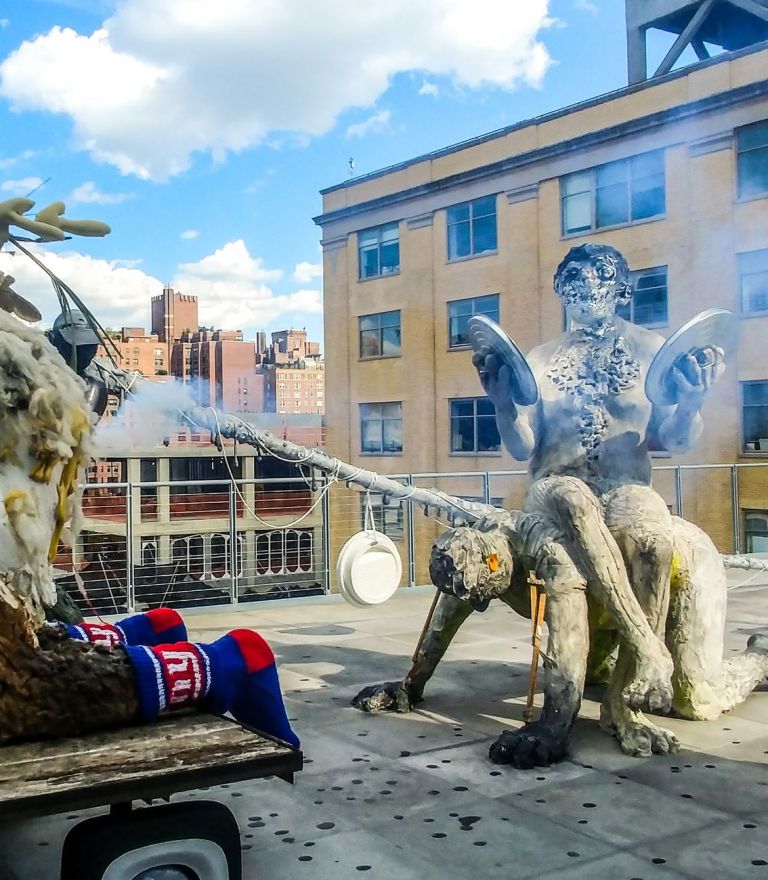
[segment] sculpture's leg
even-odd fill
[[[392,681],[363,688],[352,700],[352,705],[366,712],[389,711],[408,712],[421,700],[424,688],[461,625],[472,614],[473,609],[469,602],[441,593],[419,647],[410,670],[402,681]]]
[[[768,677],[768,637],[754,635],[743,653],[723,662],[725,621],[727,597],[726,576],[721,557],[709,537],[694,525],[674,516],[675,556],[667,640],[675,662],[673,708],[680,716],[696,720],[711,720],[740,704],[759,683]]]
[[[629,708],[625,703],[622,693],[626,681],[632,678],[634,661],[622,642],[614,672],[608,685],[601,709],[600,726],[605,730],[615,735],[623,752],[635,756],[649,756],[653,754],[664,754],[678,750],[680,744],[672,731],[656,725],[640,712]]]
[[[585,581],[573,564],[562,546],[551,544],[546,549],[544,559],[537,568],[537,574],[545,581],[548,635],[544,668],[544,701],[540,719],[513,731],[506,731],[490,746],[489,755],[494,763],[508,763],[520,768],[529,768],[539,764],[545,766],[560,760],[567,754],[569,733],[580,707],[583,692],[589,643],[588,617]]]
[[[621,637],[632,657],[632,675],[624,684],[623,698],[631,708],[669,711],[672,697],[671,679],[673,667],[671,656],[662,641],[652,628],[630,584],[623,556],[603,517],[603,511],[596,497],[582,481],[571,477],[550,477],[538,481],[532,486],[526,499],[526,508],[545,512],[554,519],[564,534],[571,556],[588,581],[590,591],[612,616]],[[643,512],[635,510],[635,516],[642,518]]]
[[[673,550],[672,519],[664,500],[648,486],[629,485],[621,487],[603,497],[606,523],[621,549],[627,567],[632,588],[654,632],[659,638],[663,639],[668,614]]]

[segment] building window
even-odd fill
[[[768,249],[738,254],[741,301],[741,308],[744,313],[764,312],[768,310]]]
[[[404,520],[403,503],[401,499],[390,498],[377,493],[372,492],[369,497],[375,528],[393,540],[404,540]],[[361,494],[360,519],[362,529],[366,528],[366,496]]]
[[[359,270],[359,279],[365,279],[398,272],[400,266],[399,243],[399,223],[393,223],[361,231],[358,234]]]
[[[654,151],[571,174],[561,179],[562,221],[563,235],[570,235],[606,227],[627,224],[663,215],[665,211],[665,180],[663,151]]]
[[[768,553],[768,511],[762,510],[756,510],[754,511],[745,511],[745,540],[747,553]]]
[[[768,452],[768,381],[751,381],[742,383],[742,409],[744,450],[751,452],[755,451]]]
[[[495,409],[492,402],[487,397],[450,400],[451,438],[450,447],[451,453],[499,452],[501,444],[495,416]]]
[[[617,314],[626,320],[639,325],[650,327],[666,325],[668,321],[667,266],[632,272],[630,276],[634,291],[630,302],[617,308]]]
[[[749,197],[768,193],[768,120],[736,130],[737,146],[738,192],[740,198]]]
[[[359,350],[361,359],[401,356],[401,315],[400,310],[381,313],[359,317]]]
[[[383,403],[360,404],[361,436],[361,448],[363,453],[384,453],[389,454],[402,452],[402,402],[397,402]]]
[[[490,252],[495,252],[497,248],[496,198],[495,195],[452,206],[447,209],[447,242],[448,260],[454,260]]]
[[[499,294],[488,295],[448,302],[449,348],[463,347],[470,344],[468,328],[469,320],[473,315],[484,315],[499,323]]]

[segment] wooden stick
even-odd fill
[[[532,633],[532,654],[529,678],[529,684],[526,705],[523,715],[523,720],[529,724],[533,719],[533,711],[539,659],[541,652],[541,629],[544,618],[546,605],[546,593],[539,589],[544,586],[544,581],[537,578],[535,571],[529,571],[529,576],[527,580],[530,590]]]

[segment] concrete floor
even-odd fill
[[[650,880],[654,878],[768,878],[768,691],[753,694],[741,708],[715,722],[666,721],[684,744],[678,755],[642,759],[627,757],[597,725],[599,693],[590,694],[575,727],[571,759],[551,768],[522,771],[490,764],[487,747],[502,729],[520,725],[530,656],[528,624],[500,604],[472,617],[462,628],[426,692],[426,701],[411,715],[366,715],[349,707],[349,699],[364,685],[403,676],[434,593],[430,588],[406,590],[385,605],[364,610],[344,604],[338,597],[262,604],[255,609],[187,615],[195,639],[207,642],[237,625],[258,629],[276,650],[288,711],[302,740],[307,764],[292,786],[272,778],[179,796],[223,800],[240,818],[245,880],[342,880],[355,877],[419,878],[537,878],[541,880]],[[0,853],[15,852],[19,880],[51,880],[64,833],[75,819],[61,816],[0,830]],[[727,651],[742,649],[750,633],[768,629],[768,578],[739,572],[731,580]]]

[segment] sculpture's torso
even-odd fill
[[[617,318],[604,335],[598,335],[584,330],[568,331],[558,339],[534,349],[528,358],[538,384],[540,397],[532,417],[536,441],[530,462],[532,480],[552,475],[572,475],[582,478],[600,492],[622,483],[650,484],[649,431],[654,413],[644,391],[645,376],[651,360],[663,341],[659,335]]]

